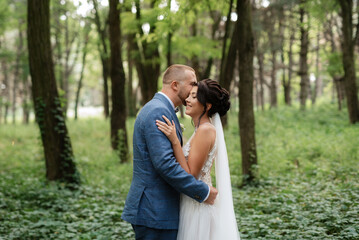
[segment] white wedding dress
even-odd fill
[[[222,166],[218,165],[218,157],[227,167],[223,178],[223,174],[219,173],[221,180],[225,179],[227,183],[225,187],[228,188],[228,180],[229,182],[229,189],[223,189],[223,184],[216,178],[217,188],[219,193],[214,205],[210,205],[205,203],[200,203],[184,194],[181,194],[179,227],[178,231],[177,240],[239,240],[240,238],[234,213],[232,195],[230,184],[228,162],[227,153],[223,154],[223,148],[224,139],[222,126],[218,114],[216,114],[212,119],[212,124],[215,126],[217,134],[215,143],[208,155],[207,159],[204,164],[200,172],[198,180],[201,180],[210,186],[212,186],[211,175],[211,168],[214,160],[216,159],[216,177],[218,178],[218,170],[222,170]],[[184,155],[188,160],[188,156],[191,149],[191,141],[196,132],[194,132],[192,136],[183,148]],[[222,188],[219,188],[218,184],[222,184]],[[220,156],[218,156],[220,153],[226,156]],[[222,137],[223,141],[219,141]],[[224,157],[226,161],[222,161]]]

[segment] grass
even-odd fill
[[[294,108],[284,107],[264,112],[256,111],[256,137],[259,162],[258,172],[260,181],[256,186],[240,188],[241,182],[241,156],[236,112],[230,114],[229,126],[225,133],[230,163],[235,209],[242,239],[359,239],[359,174],[359,125],[350,125],[345,111],[339,113],[334,105],[324,104],[303,112]],[[72,192],[66,189],[60,184],[45,182],[45,166],[37,126],[33,123],[27,126],[21,124],[0,126],[0,239],[134,239],[130,225],[120,219],[122,210],[132,177],[132,163],[120,164],[116,154],[111,151],[109,137],[109,121],[93,118],[67,122],[78,167],[83,183],[79,190]],[[179,119],[186,127],[184,134],[187,139],[192,135],[193,127],[189,119]],[[134,119],[129,119],[127,125],[131,144]]]

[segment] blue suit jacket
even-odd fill
[[[175,122],[178,136],[182,144],[182,135],[178,119],[172,106],[168,100],[162,95],[157,93],[152,100],[147,103],[142,109],[138,115],[135,122],[133,137],[133,177],[130,189],[126,200],[122,218],[132,224],[145,226],[158,229],[178,229],[179,217],[179,192],[183,193],[200,202],[204,200],[208,193],[208,188],[207,184],[197,180],[191,175],[186,172],[176,161],[171,144],[167,137],[157,128],[155,120],[163,120],[162,115]]]

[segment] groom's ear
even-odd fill
[[[178,91],[179,89],[179,83],[176,81],[172,81],[171,83],[171,87],[174,91]]]

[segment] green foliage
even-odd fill
[[[127,162],[129,157],[128,154],[126,143],[126,133],[123,129],[119,129],[118,132],[118,149],[120,160],[123,164],[123,162]]]
[[[299,239],[359,239],[359,206],[355,203],[359,201],[359,186],[355,181],[359,175],[352,173],[342,178],[337,179],[332,176],[318,176],[314,177],[297,173],[277,177],[262,179],[260,186],[255,188],[251,187],[247,187],[241,190],[234,190],[234,198],[239,199],[235,202],[236,216],[239,221],[242,239],[290,239],[294,240]],[[318,174],[324,174],[319,171]]]
[[[130,12],[122,12],[120,16],[121,18],[121,29],[123,32],[123,34],[128,34],[135,33],[133,34],[137,33],[138,25],[137,21],[134,14]]]
[[[46,105],[43,100],[42,98],[38,98],[36,99],[35,100],[35,110],[36,120],[40,130],[41,135],[45,134],[44,125],[45,117],[45,109]]]
[[[8,1],[0,1],[0,34],[1,36],[6,29],[7,27],[7,22],[10,15],[9,6],[9,5]]]
[[[58,105],[62,108],[64,108],[67,102],[67,100],[65,96],[65,91],[63,89],[59,88],[58,91],[59,97],[58,101]]]
[[[333,77],[340,76],[344,76],[344,72],[342,60],[342,53],[338,52],[334,52],[327,55],[328,63],[327,68],[327,72]]]
[[[219,43],[217,42],[202,36],[192,37],[185,37],[177,36],[177,37],[173,39],[174,53],[184,56],[186,59],[190,59],[194,56],[200,56],[204,58],[207,58],[211,56],[215,58],[219,58],[221,54],[221,50],[218,46]],[[209,46],[205,48],[203,46]]]
[[[323,23],[323,22],[327,21],[328,15],[328,13],[333,12],[339,12],[339,7],[340,7],[337,1],[317,0],[307,0],[305,6],[310,16],[315,18],[318,20]]]
[[[0,220],[2,223],[0,227],[0,236],[6,236],[6,239],[128,239],[133,235],[131,226],[120,221],[120,212],[124,205],[124,195],[119,195],[114,191],[87,187],[83,187],[76,191],[70,191],[58,184],[44,186],[38,179],[29,178],[24,182],[20,182],[8,176],[0,184],[1,193],[0,196]],[[13,189],[3,183],[11,183],[16,184],[21,184],[21,187]]]
[[[236,111],[230,114],[229,127],[225,132],[231,170],[235,211],[242,239],[359,239],[359,176],[357,170],[359,166],[359,132],[358,126],[349,125],[346,112],[338,112],[335,105],[325,104],[301,113],[295,108],[280,107],[276,110],[256,113],[256,136],[259,161],[258,170],[260,177],[257,187],[238,188],[242,182],[240,144]],[[83,180],[82,186],[77,191],[69,191],[61,184],[46,183],[44,162],[42,149],[39,143],[37,126],[31,122],[29,126],[17,125],[0,128],[0,218],[0,238],[9,239],[133,239],[132,227],[120,219],[126,195],[129,189],[132,176],[132,163],[119,164],[117,154],[111,151],[109,121],[100,119],[81,119],[77,121],[68,121],[68,125],[78,168]],[[193,127],[189,118],[179,120],[185,126],[184,136],[188,140],[193,132]],[[130,118],[127,123],[129,135],[128,142],[131,144],[134,119]]]

